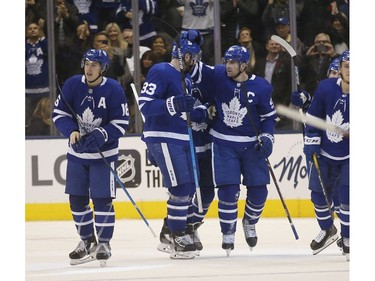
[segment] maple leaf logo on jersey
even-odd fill
[[[83,134],[83,135],[88,132],[90,132],[94,129],[98,127],[100,127],[101,121],[102,123],[102,118],[94,118],[94,114],[92,112],[90,108],[86,108],[88,109],[85,109],[81,117],[77,115],[80,121],[79,123],[83,125],[83,128],[80,128],[81,134]]]
[[[203,0],[196,0],[195,3],[191,2],[190,4],[189,2],[190,8],[191,6],[193,16],[197,16],[199,17],[207,15],[207,8],[209,4],[207,1],[205,4]]]
[[[349,131],[349,123],[347,122],[344,123],[344,120],[343,115],[340,110],[337,110],[332,116],[332,120],[328,115],[326,119],[326,120],[329,125],[333,125],[346,131]],[[326,133],[329,140],[334,143],[337,143],[343,140],[343,134],[339,133],[340,132],[335,132],[328,130],[327,129]]]
[[[235,97],[230,101],[229,106],[223,102],[222,106],[222,110],[224,115],[224,119],[223,120],[226,125],[233,128],[233,127],[237,127],[242,125],[243,123],[243,119],[247,113],[247,108],[242,108],[241,110],[241,105],[237,97]]]

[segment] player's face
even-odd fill
[[[86,59],[84,66],[84,72],[87,80],[91,81],[97,78],[101,73],[101,67],[99,62],[92,61],[94,62],[88,61]]]
[[[239,62],[232,60],[227,60],[225,64],[228,77],[230,77],[232,78],[237,76],[240,71],[240,66]]]
[[[344,82],[349,83],[350,79],[350,65],[348,61],[344,61],[341,63],[340,70],[341,76]]]

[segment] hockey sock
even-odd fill
[[[311,199],[314,205],[314,209],[317,220],[319,225],[322,230],[327,230],[332,226],[333,222],[330,212],[330,208],[327,206],[324,195],[323,193],[312,191],[311,194]]]
[[[215,195],[214,187],[205,188],[201,188],[201,193],[203,212],[199,213],[198,205],[196,196],[193,198],[191,206],[189,207],[188,218],[188,223],[194,223],[203,221],[204,218],[209,208],[209,207],[213,200]]]
[[[238,200],[240,193],[240,189],[238,185],[227,185],[223,186],[219,186],[218,193],[218,200],[219,198],[218,207],[218,212],[221,229],[222,234],[232,234],[236,232],[236,227],[238,212]]]
[[[111,198],[93,198],[95,218],[95,226],[98,238],[98,243],[109,243],[113,235],[115,222],[115,213]]]
[[[351,237],[350,236],[349,227],[350,229],[350,210],[349,189],[349,185],[340,185],[339,188],[340,208],[340,214],[339,214],[341,229],[341,236],[347,238]]]
[[[262,213],[268,193],[267,187],[265,185],[263,186],[248,186],[247,189],[247,195],[245,207],[244,218],[248,220],[250,224],[256,224],[258,221]]]
[[[69,196],[70,207],[77,231],[80,236],[82,240],[86,240],[91,237],[94,233],[93,214],[92,210],[89,205],[89,197],[70,195]]]
[[[167,211],[168,215],[167,218],[167,222],[168,226],[172,233],[181,233],[185,231],[189,206],[191,205],[191,190],[195,187],[190,183],[174,187],[168,189],[170,194],[169,198],[167,202]]]

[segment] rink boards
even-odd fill
[[[25,148],[25,217],[26,221],[43,220],[67,220],[71,219],[68,201],[68,197],[64,192],[66,164],[67,139],[35,139],[26,141]],[[163,185],[162,177],[158,169],[148,162],[146,156],[146,146],[139,136],[127,136],[120,139],[119,154],[119,161],[117,170],[118,176],[138,208],[146,218],[163,218],[166,213],[167,190]],[[273,153],[269,159],[281,193],[291,217],[313,217],[314,214],[307,185],[306,165],[303,151],[303,139],[300,133],[293,134],[276,134]],[[136,219],[141,218],[135,207],[120,185],[117,182],[117,197],[115,201],[116,218],[132,218]],[[268,188],[269,194],[262,217],[285,217],[286,213],[271,177],[271,183]],[[242,185],[239,206],[239,216],[243,215],[245,193],[246,189]],[[207,215],[209,217],[217,218],[217,196],[211,206]]]

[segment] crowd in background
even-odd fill
[[[83,54],[89,48],[106,50],[110,58],[110,66],[105,75],[115,79],[124,87],[130,108],[131,124],[128,129],[128,133],[140,133],[134,126],[136,107],[130,84],[134,82],[134,68],[132,20],[134,16],[130,0],[54,0],[54,42],[50,41],[47,35],[47,0],[26,0],[25,11],[25,45],[26,105],[25,124],[26,136],[51,136],[51,112],[50,89],[48,69],[48,46],[55,46],[57,83],[62,86],[67,78],[73,75],[83,73],[80,67]],[[289,54],[277,43],[270,38],[273,33],[292,43],[288,0],[220,0],[220,13],[221,49],[223,53],[228,47],[236,44],[244,46],[250,51],[251,57],[247,71],[265,78],[273,85],[273,103],[289,105],[292,88],[292,64]],[[300,80],[302,88],[313,94],[320,80],[326,78],[329,63],[349,47],[349,0],[296,0],[297,46],[296,50],[300,69]],[[215,48],[214,39],[214,0],[193,1],[173,0],[139,0],[139,32],[141,79],[142,84],[152,64],[171,60],[171,51],[173,40],[153,19],[158,18],[166,22],[177,30],[198,29],[203,36],[202,61],[211,65],[215,64],[214,53]],[[291,130],[292,126],[290,121],[281,119],[275,128],[279,130]]]

